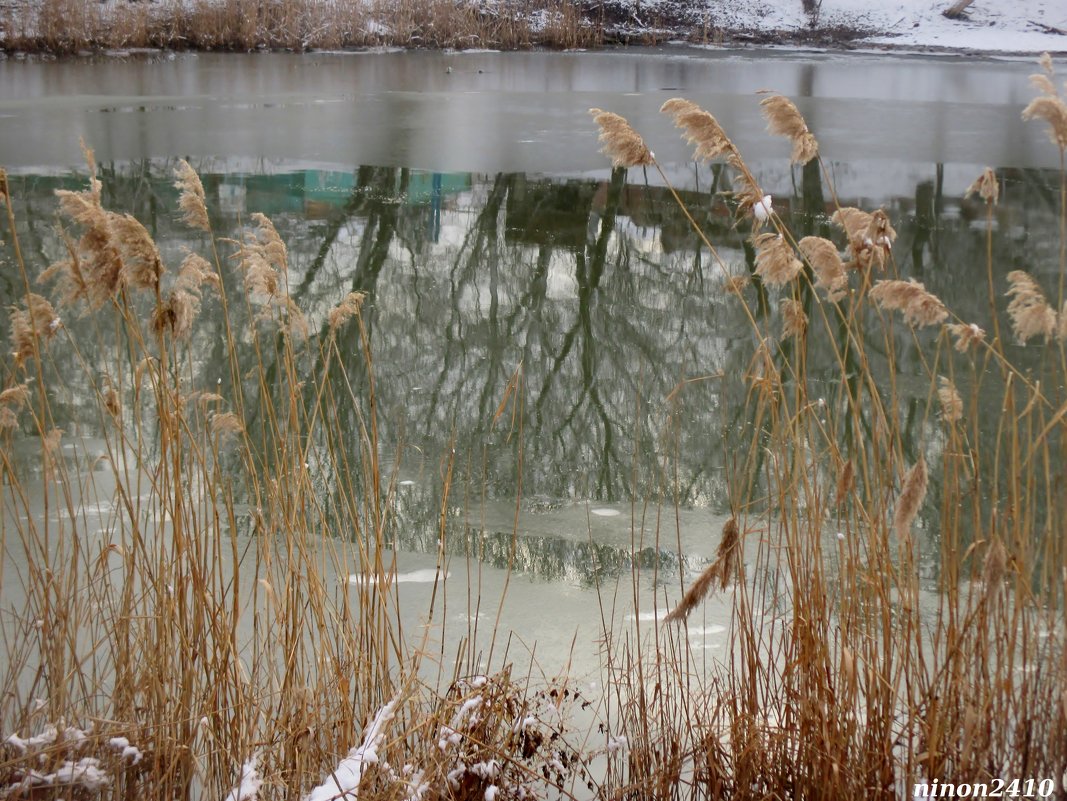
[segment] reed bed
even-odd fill
[[[661,621],[648,632],[604,630],[605,694],[592,728],[573,725],[572,716],[589,705],[566,676],[551,681],[513,675],[506,659],[487,673],[464,643],[451,653],[402,626],[392,553],[396,486],[384,465],[372,348],[358,291],[312,319],[290,298],[287,247],[267,217],[255,214],[238,240],[216,237],[200,178],[184,161],[175,174],[181,218],[202,237],[198,251],[170,254],[135,218],[106,209],[91,153],[88,188],[58,193],[66,254],[35,281],[24,264],[7,179],[0,173],[6,254],[24,292],[12,310],[0,401],[5,596],[25,598],[23,609],[5,609],[0,793],[10,798],[387,798],[391,799],[898,798],[939,788],[1033,780],[1029,797],[1063,794],[1067,757],[1067,551],[1067,309],[1063,289],[1022,271],[995,287],[988,263],[990,319],[964,319],[896,264],[893,225],[884,211],[836,207],[824,236],[790,231],[722,126],[704,110],[681,98],[663,106],[704,160],[722,160],[736,181],[727,201],[751,247],[750,280],[740,283],[690,210],[685,211],[748,326],[747,371],[715,378],[748,426],[725,431],[730,512],[713,561],[690,583],[663,591]],[[686,628],[710,593],[726,594],[733,608],[729,657],[709,668],[689,648]],[[815,137],[792,101],[773,95],[762,102],[770,130],[791,140],[793,161],[834,192]],[[594,109],[605,151],[618,170],[659,167],[651,150],[622,116]],[[1067,115],[1047,61],[1028,115],[1044,122],[1063,155]],[[56,422],[60,405],[74,406],[100,434],[100,451],[87,460],[71,453]],[[444,461],[437,572],[443,571],[453,463]],[[207,303],[222,320],[221,343],[198,340],[198,317]],[[522,399],[521,371],[502,390],[496,417],[505,421]],[[903,353],[920,365],[925,401],[907,400]],[[971,187],[995,217],[998,177],[988,170]],[[1059,276],[1067,271],[1067,178],[1060,192]],[[89,532],[85,503],[113,498],[106,527]],[[206,346],[224,354],[220,376],[201,370]],[[664,436],[663,497],[671,497],[671,438]],[[441,614],[437,583],[422,620]],[[15,430],[34,452],[15,458]],[[668,401],[685,402],[685,380]],[[340,352],[360,354],[355,370]]]
[[[528,0],[482,4],[442,0],[387,3],[356,0],[273,0],[267,3],[249,4],[240,0],[198,1],[168,0],[162,3],[119,2],[102,4],[93,0],[44,0],[40,2],[15,2],[0,8],[0,47],[6,50],[66,54],[101,49],[158,48],[185,50],[296,50],[381,47],[483,48],[514,49],[542,46],[557,48],[587,47],[603,43],[603,12],[577,0]]]
[[[1064,624],[1067,565],[1067,410],[1063,280],[1066,259],[1039,267],[1059,283],[1014,270],[996,287],[993,264],[974,265],[978,282],[989,276],[989,316],[966,320],[896,263],[893,226],[884,211],[840,207],[814,135],[792,101],[772,94],[761,102],[770,132],[790,140],[794,165],[823,187],[834,209],[820,236],[800,236],[788,228],[727,134],[710,113],[681,98],[663,105],[702,161],[724,161],[734,177],[734,191],[725,195],[753,256],[748,280],[740,283],[691,214],[686,214],[750,327],[749,370],[732,380],[737,417],[749,425],[725,435],[731,505],[716,559],[686,587],[664,594],[662,605],[668,612],[649,643],[619,638],[608,651],[614,707],[629,745],[625,769],[608,783],[619,798],[904,798],[1015,795],[1062,796],[1067,766],[1067,644]],[[733,610],[730,655],[709,680],[685,635],[686,621],[710,593],[726,593]],[[593,108],[604,152],[616,167],[660,168],[645,141],[623,118]],[[1033,82],[1041,94],[1022,114],[1043,121],[1063,157],[1067,117],[1047,56]],[[987,169],[970,188],[985,204],[991,234],[998,201],[998,177]],[[915,380],[902,365],[917,362],[926,401],[909,400],[901,385]],[[1067,220],[1061,175],[1061,237]]]

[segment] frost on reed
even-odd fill
[[[796,279],[804,267],[796,257],[795,253],[784,237],[775,233],[765,233],[756,236],[753,241],[756,250],[755,271],[767,286],[774,287],[782,287]]]
[[[1023,120],[1042,119],[1048,124],[1048,133],[1050,141],[1062,151],[1067,151],[1067,104],[1057,91],[1053,82],[1054,76],[1051,59],[1046,52],[1040,59],[1044,72],[1030,76],[1031,83],[1042,93],[1027,105],[1022,114]]]
[[[1010,286],[1006,293],[1011,299],[1007,310],[1012,322],[1013,329],[1019,342],[1024,344],[1034,337],[1042,336],[1047,341],[1057,333],[1057,316],[1055,310],[1050,306],[1037,282],[1026,272],[1016,270],[1011,272],[1007,276]]]
[[[818,155],[818,145],[814,136],[809,130],[803,117],[793,102],[782,95],[771,95],[760,102],[764,115],[768,122],[768,129],[772,134],[784,136],[791,140],[792,146],[791,162],[798,164],[806,164]]]
[[[664,619],[664,623],[673,623],[685,620],[695,608],[709,593],[716,584],[724,591],[734,577],[740,577],[741,563],[741,537],[736,518],[732,517],[723,525],[722,535],[715,559],[690,586],[679,603]]]
[[[876,282],[870,293],[871,298],[883,309],[901,312],[906,322],[917,327],[936,325],[944,321],[948,316],[948,310],[940,299],[927,291],[923,284],[912,279],[905,280],[881,280]]]
[[[602,152],[611,159],[613,167],[651,166],[654,162],[653,155],[640,136],[622,116],[613,113],[594,108],[589,110],[600,129],[599,140],[603,145]]]
[[[816,288],[825,290],[827,301],[838,302],[847,296],[848,278],[837,248],[831,241],[818,236],[808,236],[798,241],[798,249],[811,266],[815,280],[814,284]]]

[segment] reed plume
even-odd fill
[[[1067,150],[1067,104],[1058,96],[1041,95],[1030,102],[1022,113],[1022,119],[1027,120],[1037,119],[1044,120],[1048,125],[1048,134],[1050,141],[1062,151]]]
[[[798,242],[799,251],[811,266],[815,279],[815,288],[826,290],[826,299],[832,302],[838,302],[846,296],[848,283],[847,274],[836,246],[830,241],[822,237],[808,236]]]
[[[906,280],[881,280],[876,282],[870,293],[871,297],[881,309],[901,312],[906,322],[917,327],[921,327],[939,324],[947,318],[949,313],[942,301],[926,290],[923,284],[912,279]]]
[[[870,214],[854,207],[845,207],[837,209],[830,219],[845,231],[848,239],[850,259],[846,266],[851,269],[868,270],[874,265],[883,270],[897,233],[889,221],[888,215],[881,209]]]
[[[1062,151],[1067,150],[1067,105],[1057,91],[1053,82],[1054,72],[1050,55],[1046,52],[1038,59],[1043,72],[1030,76],[1030,81],[1041,94],[1027,105],[1022,114],[1023,120],[1040,119],[1045,120],[1049,127],[1048,134],[1051,141]]]
[[[944,421],[951,423],[961,420],[963,412],[963,402],[953,382],[945,376],[939,376],[939,382],[938,397],[941,408],[941,416]]]
[[[955,349],[959,352],[964,353],[985,341],[985,331],[976,324],[951,323],[946,325],[946,330],[957,339],[954,344]]]
[[[331,310],[328,315],[328,325],[331,332],[335,331],[352,317],[358,315],[367,296],[366,292],[352,292],[347,294],[340,304]]]
[[[774,233],[766,233],[755,236],[753,243],[756,249],[756,272],[767,286],[780,287],[792,282],[802,271],[803,265],[795,256],[794,251],[783,237]]]
[[[122,281],[125,286],[154,293],[158,291],[164,270],[164,266],[157,247],[147,229],[132,215],[109,213],[108,217],[113,231],[115,242],[122,256]]]
[[[10,307],[10,330],[13,347],[12,355],[19,366],[27,359],[34,356],[39,342],[42,336],[46,342],[53,337],[62,325],[61,321],[50,302],[42,296],[31,293],[26,296],[23,303],[25,308]]]
[[[741,540],[739,529],[735,518],[731,517],[723,527],[722,538],[718,547],[715,559],[690,586],[677,606],[664,619],[664,623],[679,622],[687,618],[692,611],[709,593],[716,583],[725,590],[732,578],[740,574]]]
[[[818,143],[808,128],[803,117],[793,102],[782,95],[772,95],[762,100],[760,104],[768,123],[768,129],[772,134],[784,136],[790,139],[792,146],[791,162],[798,164],[806,164],[818,155]]]
[[[594,108],[589,110],[600,129],[599,140],[603,144],[602,152],[611,159],[613,167],[651,166],[654,162],[653,155],[640,136],[622,116],[613,113]]]
[[[1010,286],[1006,293],[1011,299],[1007,310],[1012,322],[1013,329],[1019,342],[1023,344],[1035,337],[1042,336],[1047,341],[1057,332],[1057,315],[1046,299],[1039,285],[1030,275],[1022,271],[1012,271],[1007,276]]]
[[[693,158],[698,161],[707,161],[721,156],[736,153],[736,148],[714,116],[691,101],[681,98],[672,98],[661,105],[661,112],[669,115],[676,126],[682,130],[688,143],[697,146]]]
[[[110,216],[100,205],[100,183],[92,176],[90,190],[77,192],[66,190],[56,190],[61,212],[82,227],[82,233],[76,244],[68,247],[70,258],[52,265],[41,274],[40,280],[48,281],[57,276],[62,276],[61,287],[63,301],[84,301],[90,310],[97,310],[107,303],[121,288],[124,274],[123,261],[114,233]]]
[[[984,200],[988,203],[996,204],[999,196],[999,183],[993,170],[987,166],[979,176],[967,189],[965,193],[965,198],[969,197],[974,194],[978,194],[980,198]]]
[[[239,416],[232,412],[222,412],[212,415],[209,426],[212,434],[217,437],[220,444],[225,443],[244,431],[244,426]]]
[[[28,405],[30,395],[26,382],[6,389],[0,392],[0,430],[17,427],[17,412]]]
[[[835,491],[835,499],[834,506],[839,507],[847,500],[855,485],[855,472],[853,460],[849,459],[843,465],[838,474]]]
[[[924,458],[921,454],[917,461],[904,476],[900,494],[895,505],[892,525],[899,542],[906,541],[910,535],[910,530],[925,498],[928,484],[928,477],[927,466]]]
[[[181,159],[174,173],[176,180],[174,185],[179,191],[179,207],[183,213],[181,219],[189,227],[210,233],[211,228],[205,201],[205,192],[201,181],[197,173],[186,160]]]
[[[783,326],[782,338],[801,337],[807,329],[808,319],[801,302],[792,298],[785,298],[781,303]]]
[[[729,275],[724,280],[723,287],[726,292],[733,294],[740,294],[751,282],[749,276],[745,275],[738,276],[736,275]]]

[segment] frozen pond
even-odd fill
[[[783,215],[802,233],[826,230],[830,199],[788,163],[788,144],[766,135],[755,92],[767,88],[794,97],[819,140],[843,205],[885,206],[899,233],[897,261],[962,313],[986,311],[983,210],[962,194],[984,166],[998,167],[1004,186],[995,242],[998,281],[1016,264],[1054,264],[1056,163],[1041,127],[1020,121],[1031,63],[763,51],[738,53],[669,47],[653,52],[175,55],[50,62],[0,62],[0,161],[10,172],[23,246],[35,272],[60,256],[53,189],[84,186],[78,139],[96,150],[108,206],[141,218],[172,261],[199,240],[175,221],[174,160],[187,157],[201,174],[218,234],[233,237],[255,211],[269,215],[289,245],[291,293],[316,328],[346,291],[365,290],[387,458],[405,452],[395,471],[400,592],[418,600],[431,591],[442,488],[440,461],[455,446],[461,468],[452,511],[447,586],[457,602],[443,619],[459,633],[469,630],[468,586],[480,585],[491,624],[509,564],[515,572],[501,622],[565,661],[579,629],[576,665],[595,665],[601,614],[597,590],[618,601],[617,619],[649,620],[714,553],[726,509],[724,434],[743,428],[738,399],[711,378],[688,386],[681,407],[666,402],[683,377],[736,375],[746,370],[744,325],[659,177],[636,170],[611,177],[587,112],[593,105],[623,114],[643,133],[673,181],[699,202],[715,177],[688,162],[689,149],[657,110],[665,99],[683,95],[711,110],[739,145]],[[494,423],[502,392],[522,365],[521,464],[509,433]],[[221,338],[208,308],[194,338],[202,376],[210,383],[222,368]],[[691,630],[696,648],[722,648],[729,600],[714,601]],[[745,271],[745,244],[727,218],[709,223],[733,269]],[[89,448],[95,433],[72,397],[56,423]],[[83,502],[94,532],[113,514],[106,497]],[[15,304],[22,288],[9,271],[0,278],[0,307]],[[915,354],[901,351],[901,371],[920,372]],[[637,591],[626,588],[634,564],[646,573]],[[933,545],[923,578],[937,579]],[[916,422],[916,442],[931,434]]]

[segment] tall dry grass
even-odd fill
[[[7,246],[24,298],[9,314],[12,352],[4,357],[0,410],[4,619],[2,623],[0,793],[4,798],[332,798],[355,792],[400,799],[535,797],[587,785],[586,754],[569,742],[568,708],[582,703],[566,684],[531,689],[507,670],[480,676],[475,650],[460,648],[454,662],[444,662],[427,640],[443,604],[443,546],[429,604],[414,617],[426,630],[405,631],[395,580],[395,479],[384,470],[372,355],[359,291],[342,296],[314,329],[289,294],[288,248],[266,216],[256,214],[239,240],[217,238],[199,176],[183,161],[175,173],[180,219],[201,236],[201,249],[168,259],[140,221],[106,208],[92,155],[88,152],[89,182],[85,190],[57,192],[66,253],[33,282],[23,259],[6,176],[0,171]],[[77,449],[84,438],[56,427],[57,409],[73,402],[101,432],[98,447],[89,455]],[[220,321],[221,344],[204,340],[200,315],[205,305]],[[221,373],[205,371],[205,351],[223,353]],[[443,543],[450,481],[446,479],[440,522]]]
[[[737,189],[727,197],[754,256],[748,282],[739,282],[693,214],[685,212],[749,325],[749,370],[731,380],[743,429],[725,432],[731,520],[720,536],[719,557],[688,586],[666,593],[660,603],[670,612],[645,642],[627,637],[608,643],[615,728],[627,736],[630,751],[607,782],[615,798],[911,798],[917,783],[986,785],[981,794],[996,793],[997,780],[1048,779],[1042,794],[1063,796],[1067,766],[1067,603],[1067,366],[1062,287],[1017,270],[995,287],[991,244],[988,265],[973,265],[978,283],[989,282],[989,315],[982,319],[959,319],[949,297],[936,297],[896,262],[894,230],[885,212],[840,207],[816,140],[794,104],[774,95],[762,102],[769,130],[791,140],[793,161],[831,197],[836,235],[800,237],[780,218],[728,134],[710,113],[681,98],[662,106],[694,147],[696,161],[723,160]],[[710,593],[724,594],[733,611],[729,656],[708,675],[703,655],[691,651],[685,629]],[[660,169],[641,135],[620,117],[594,108],[605,153],[615,166]],[[1023,114],[1047,123],[1053,144],[1063,150],[1066,122],[1047,59],[1035,83],[1043,94]],[[993,218],[998,197],[996,175],[988,170],[973,185]],[[1046,274],[1067,274],[1062,246],[1059,264],[1042,265]],[[916,360],[922,372],[916,377],[903,365]]]

